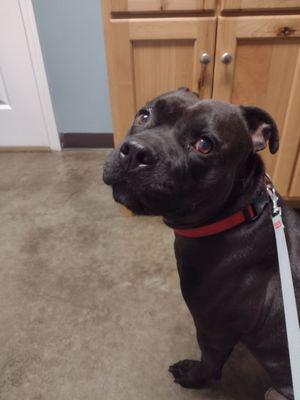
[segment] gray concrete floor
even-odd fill
[[[225,367],[222,381],[200,391],[186,390],[174,384],[168,372],[169,364],[184,358],[198,358],[200,354],[196,342],[193,322],[181,297],[172,246],[173,233],[156,218],[125,217],[112,199],[110,189],[101,182],[100,173],[107,151],[67,151],[60,153],[0,153],[0,305],[0,400],[145,400],[230,399],[259,400],[268,386],[267,379],[254,360],[242,347],[238,347]]]

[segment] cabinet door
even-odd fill
[[[214,9],[216,5],[216,0],[116,0],[111,0],[111,10],[114,12],[137,12],[160,11],[186,11],[190,10],[201,11],[205,11]]]
[[[279,129],[281,138],[279,152],[274,156],[265,149],[262,153],[268,171],[274,178],[277,188],[282,195],[289,196],[290,187],[294,168],[296,162],[299,139],[300,113],[299,101],[300,85],[300,16],[271,16],[227,18],[220,17],[218,27],[213,97],[238,104],[253,104],[265,109],[274,117]],[[221,62],[221,57],[226,51],[232,55],[232,61],[226,65]]]
[[[221,11],[256,11],[261,10],[259,11],[266,10],[295,10],[300,9],[300,0],[222,0],[221,5]]]
[[[148,101],[160,94],[185,86],[205,97],[211,97],[213,68],[213,60],[208,64],[204,65],[200,63],[199,59],[202,53],[207,52],[213,57],[215,38],[215,32],[216,22],[215,18],[172,18],[168,19],[151,19],[111,20],[106,42],[109,70],[111,98],[113,117],[115,144],[123,139],[130,125],[137,110]]]
[[[300,200],[300,154],[298,153],[297,163],[296,164],[290,191],[289,196],[290,194],[290,197]],[[300,110],[300,103],[298,109]],[[298,133],[299,131],[299,125],[298,128]]]

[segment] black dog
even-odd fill
[[[277,391],[289,399],[293,399],[293,393],[282,297],[275,240],[271,219],[272,207],[266,196],[264,164],[257,152],[269,145],[270,152],[275,154],[279,145],[279,136],[275,122],[266,112],[256,107],[244,107],[211,100],[200,101],[196,95],[184,87],[175,92],[165,94],[153,100],[139,111],[124,143],[113,151],[106,163],[104,171],[104,181],[113,188],[113,195],[116,200],[137,214],[162,215],[166,224],[175,230],[175,251],[183,296],[192,315],[197,329],[197,337],[202,353],[201,361],[188,360],[180,361],[169,368],[176,382],[187,388],[200,388],[207,380],[220,378],[223,366],[238,340],[243,342],[267,370]],[[298,307],[300,306],[300,219],[280,198],[292,266]],[[202,237],[183,237],[180,231],[214,223],[245,209],[250,204],[257,204],[257,219],[245,212],[246,222],[228,230]]]

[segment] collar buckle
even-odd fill
[[[278,201],[279,199],[276,193],[275,188],[273,182],[271,178],[267,173],[266,175],[267,181],[266,186],[267,192],[272,202],[273,208],[273,214],[272,212],[273,217],[277,215],[281,215],[281,208],[278,204]]]

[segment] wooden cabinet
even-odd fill
[[[108,52],[109,67],[111,79],[110,87],[113,112],[115,142],[118,143],[124,136],[137,110],[148,101],[160,94],[182,86],[186,86],[200,93],[204,97],[211,97],[212,92],[213,62],[203,67],[199,61],[200,55],[205,52],[212,54],[214,53],[216,18],[189,18],[189,23],[183,18],[173,18],[161,19],[146,19],[145,20],[135,19],[113,21],[111,34],[109,39],[111,48]]]
[[[283,11],[288,10],[300,10],[300,5],[299,0],[221,0],[221,11],[243,11],[241,12],[248,11],[270,11],[279,10]]]
[[[300,16],[287,17],[283,16],[257,16],[253,17],[238,17],[234,18],[220,17],[219,20],[216,53],[213,96],[215,98],[239,104],[254,104],[267,110],[275,119],[279,128],[281,139],[280,149],[276,156],[272,155],[265,149],[263,155],[268,171],[272,175],[281,194],[287,196],[289,192],[292,176],[297,156],[300,131],[299,127],[300,97]],[[232,54],[232,62],[228,64],[223,64],[220,59],[225,52]]]
[[[296,199],[294,198],[300,199],[300,154],[298,154],[297,163],[296,161],[295,170],[293,176],[293,178],[291,184],[291,188],[289,192],[289,196],[288,197],[292,199]],[[299,126],[298,128],[298,136],[299,134]]]
[[[214,9],[216,5],[216,0],[111,0],[111,8],[112,12],[138,12],[161,11],[179,11],[200,10],[205,11]]]
[[[200,98],[214,98],[238,104],[252,104],[266,109],[275,119],[279,127],[281,139],[279,152],[274,156],[265,150],[262,154],[269,172],[273,177],[280,193],[287,198],[300,201],[300,55],[300,15],[292,15],[291,10],[300,8],[300,0],[287,0],[283,2],[275,0],[220,0],[216,1],[172,0],[165,1],[131,0],[102,0],[105,27],[107,58],[110,81],[110,90],[113,116],[115,143],[119,143],[124,137],[137,110],[149,100],[161,93],[185,86],[199,93]],[[180,16],[167,13],[175,9],[179,12],[182,8],[198,10],[200,15]],[[245,15],[245,11],[268,9],[268,14],[277,10],[275,15]],[[205,65],[200,63],[200,58],[203,53],[208,53],[211,57],[211,62]],[[230,53],[231,59],[227,64],[220,61],[224,53]],[[214,8],[207,17],[202,8],[209,5]],[[290,8],[289,15],[278,15],[284,3],[284,9]],[[160,6],[164,2],[164,18],[159,14]],[[150,10],[159,12],[157,17],[147,14]],[[124,12],[121,16],[114,16],[115,11]],[[142,12],[141,16],[135,17],[136,10]],[[234,10],[234,16],[228,15],[230,10]]]

